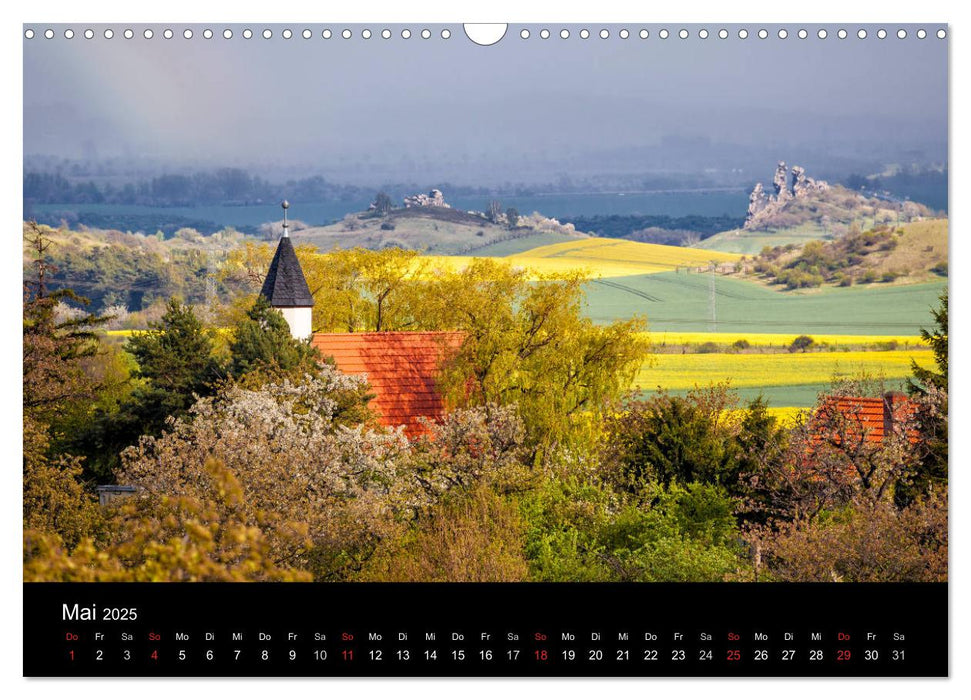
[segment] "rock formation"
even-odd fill
[[[786,164],[784,161],[780,161],[777,167],[773,180],[773,184],[775,191],[776,201],[780,203],[784,202],[790,198],[791,194],[787,186],[787,179]]]
[[[743,229],[758,229],[765,225],[767,221],[783,210],[789,201],[807,198],[815,193],[829,190],[830,186],[824,181],[818,181],[805,175],[805,169],[800,166],[793,166],[791,170],[791,185],[790,187],[786,163],[782,161],[778,165],[773,178],[773,185],[775,193],[771,195],[766,192],[761,182],[755,184],[749,198],[748,215]]]
[[[450,208],[450,205],[445,202],[443,194],[439,189],[433,189],[427,194],[421,193],[403,198],[404,204],[406,208],[419,207],[435,207]]]
[[[769,198],[763,187],[762,182],[757,182],[750,195],[749,200],[748,213],[746,223],[746,228],[748,228],[748,222],[758,215],[768,204]]]
[[[824,181],[818,181],[805,175],[805,169],[799,166],[793,166],[792,171],[792,188],[793,196],[798,199],[807,197],[813,193],[828,190],[830,186]]]

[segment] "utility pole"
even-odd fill
[[[713,332],[717,332],[716,301],[716,281],[715,277],[716,267],[716,263],[712,260],[709,265],[710,276],[709,281],[709,306],[710,318],[709,331]]]

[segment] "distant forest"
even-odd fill
[[[685,245],[684,237],[690,234],[696,234],[698,239],[702,240],[720,232],[741,227],[744,223],[744,217],[694,215],[679,217],[673,217],[665,215],[596,215],[592,216],[565,217],[562,219],[563,223],[572,223],[578,230],[604,237],[619,238],[629,238],[640,241],[673,245]]]
[[[24,202],[39,204],[116,204],[161,207],[182,207],[206,205],[245,205],[273,202],[285,195],[305,201],[338,201],[358,198],[372,194],[372,190],[349,185],[341,185],[329,182],[318,176],[282,183],[272,183],[237,168],[224,168],[190,175],[165,174],[120,185],[65,177],[62,173],[26,172],[23,179]]]
[[[436,188],[454,195],[496,195],[495,188],[461,186],[446,182],[421,185],[414,183],[385,184],[378,187],[367,187],[330,182],[320,175],[275,184],[238,168],[223,168],[191,174],[166,174],[138,179],[121,184],[114,184],[91,177],[86,178],[73,173],[29,171],[23,175],[23,195],[25,204],[106,204],[160,207],[186,207],[212,205],[247,205],[273,203],[284,197],[307,202],[351,201],[374,196],[377,191],[385,191],[396,199],[414,193]],[[532,189],[509,185],[501,194],[531,195]]]

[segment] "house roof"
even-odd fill
[[[312,307],[314,302],[291,241],[288,236],[284,236],[280,240],[260,293],[268,299],[272,307]]]
[[[444,360],[461,345],[465,334],[455,332],[374,332],[370,333],[354,333],[314,334],[312,344],[325,357],[332,357],[341,372],[354,375],[366,375],[374,395],[369,407],[377,413],[382,424],[391,427],[403,426],[407,437],[415,437],[428,431],[419,419],[425,417],[434,423],[443,416],[445,405],[436,382]]]
[[[879,444],[892,434],[896,425],[911,420],[916,409],[915,403],[903,394],[890,392],[881,397],[864,397],[832,396],[827,398],[818,410],[817,417],[821,419],[841,417],[846,437],[855,441],[861,439],[866,443]],[[913,444],[918,438],[914,429],[908,426],[908,440]]]

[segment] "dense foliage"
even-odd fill
[[[258,246],[240,250],[226,281],[239,295],[209,321],[192,306],[171,298],[158,321],[119,347],[95,332],[104,319],[83,315],[57,320],[57,302],[68,292],[51,293],[43,230],[33,228],[35,257],[24,301],[24,576],[26,580],[183,581],[219,580],[418,581],[937,581],[947,577],[947,297],[926,336],[935,350],[936,368],[915,368],[914,393],[880,440],[872,440],[853,410],[832,410],[839,399],[863,395],[859,385],[837,386],[791,425],[773,419],[761,398],[741,407],[730,386],[714,385],[678,397],[663,392],[646,401],[630,401],[625,393],[646,352],[639,319],[597,327],[582,315],[582,277],[538,276],[485,259],[456,272],[430,269],[413,252],[352,250],[320,256],[299,250],[317,300],[313,323],[330,330],[425,329],[460,331],[464,342],[443,367],[440,387],[449,399],[446,416],[415,439],[377,424],[368,408],[367,381],[344,374],[289,334],[284,318],[253,293],[268,260]],[[134,493],[99,506],[91,488],[95,480],[135,486]]]
[[[795,246],[790,245],[765,248],[756,259],[754,271],[773,283],[784,285],[789,289],[820,286],[824,283],[834,283],[840,286],[849,286],[856,282],[889,282],[906,273],[905,270],[887,271],[879,275],[871,269],[873,265],[898,245],[900,233],[897,229],[884,226],[862,231],[856,226],[851,226],[849,232],[844,236],[832,241],[810,241],[797,250]]]

